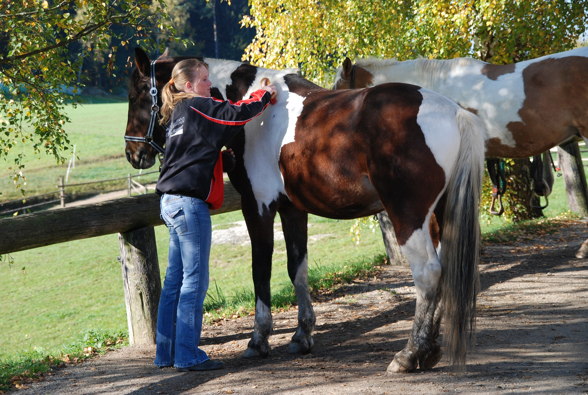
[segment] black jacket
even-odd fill
[[[213,170],[221,149],[225,145],[239,132],[241,127],[261,113],[269,104],[271,95],[266,90],[260,90],[252,93],[251,98],[236,103],[203,97],[193,97],[179,102],[174,109],[166,135],[165,151],[164,158],[156,188],[157,193],[178,194],[206,200],[211,190],[211,186]]]

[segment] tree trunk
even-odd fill
[[[570,210],[584,216],[588,216],[588,197],[586,177],[577,140],[558,146],[558,161],[564,177]]]
[[[516,222],[536,218],[543,216],[542,211],[539,207],[537,199],[532,190],[532,179],[530,175],[530,161],[528,157],[523,159],[514,159],[512,166],[507,167],[507,187],[505,195],[512,220]]]
[[[407,266],[408,264],[399,247],[392,224],[386,212],[384,211],[378,213],[377,216],[379,222],[386,251],[390,263],[393,265]]]
[[[130,345],[146,345],[155,343],[157,313],[159,300],[161,292],[161,280],[156,247],[154,227],[144,227],[138,229],[119,234],[122,272]]]

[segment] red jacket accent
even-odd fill
[[[190,108],[209,121],[214,122],[221,125],[232,126],[242,126],[249,122],[253,119],[261,114],[261,112],[252,117],[248,119],[242,120],[229,120],[216,118],[212,116],[208,115],[201,111],[193,107]],[[255,102],[259,102],[266,92],[265,90],[257,90],[251,94],[249,99],[244,99],[237,102],[231,104],[236,106],[240,106],[244,104],[250,104]],[[275,104],[275,99],[270,101],[271,104]],[[265,110],[268,104],[266,104],[261,111]],[[214,101],[223,102],[221,101],[213,98]]]
[[[219,209],[222,205],[224,198],[224,184],[223,173],[222,152],[219,152],[219,155],[213,171],[211,182],[209,195],[205,200],[208,204],[210,208],[214,210]]]

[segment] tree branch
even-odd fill
[[[27,12],[23,12],[12,14],[0,14],[0,18],[10,18],[21,17],[25,17],[37,14],[39,14],[39,13],[40,12],[38,10]],[[44,10],[43,12],[49,12],[61,10],[62,8],[69,0],[64,0],[64,1],[60,3],[53,7],[45,9]]]
[[[75,34],[64,40],[58,43],[41,48],[22,54],[1,58],[3,62],[13,62],[19,60],[45,52],[58,48],[63,47],[82,38],[103,27],[121,20],[125,20],[132,13],[130,11],[123,15],[113,16],[104,20],[103,22],[91,25],[88,25]]]

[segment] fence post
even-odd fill
[[[129,341],[131,345],[146,345],[155,343],[156,325],[158,304],[161,291],[161,281],[157,253],[154,228],[149,226],[119,234],[122,273],[129,334]]]
[[[386,212],[387,211],[383,211],[379,213],[378,212],[377,217],[380,227],[387,256],[388,256],[390,264],[394,265],[403,266],[408,266],[408,263],[401,251],[397,241],[393,226]]]
[[[588,215],[588,190],[584,168],[579,147],[577,141],[573,141],[558,146],[558,162],[564,176],[566,191],[570,210],[584,216]]]
[[[132,178],[130,172],[128,175],[128,184],[127,182],[128,188],[128,196],[130,197],[132,194]]]
[[[59,178],[59,184],[58,186],[59,190],[60,204],[63,209],[65,206],[65,193],[64,189],[65,185],[64,184],[64,178],[65,177],[61,176]]]

